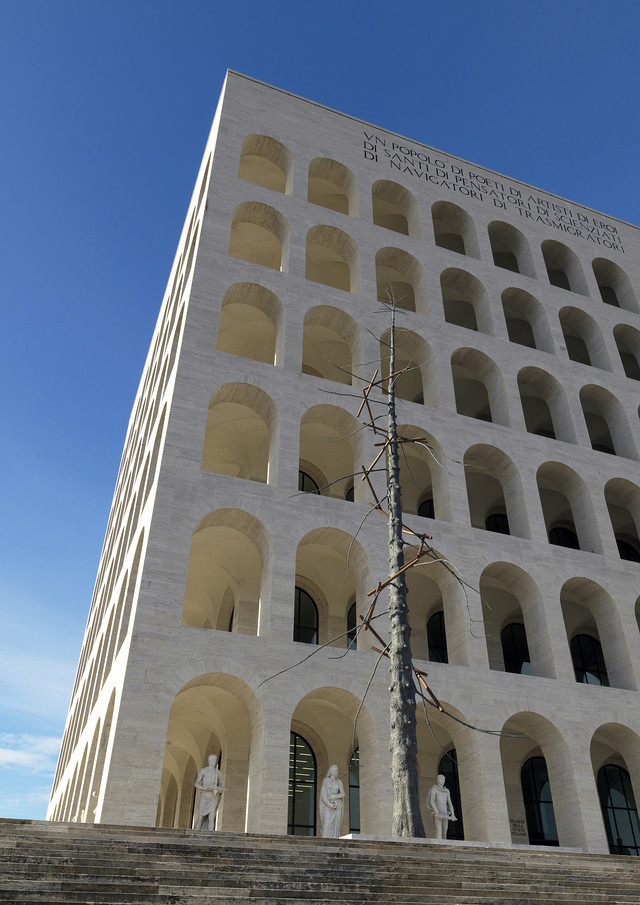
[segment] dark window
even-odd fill
[[[505,269],[516,273],[520,273],[518,262],[516,255],[511,252],[505,251],[493,251],[493,257],[495,265]]]
[[[598,284],[601,296],[604,303],[616,307],[620,307],[616,292],[612,287],[608,285]]]
[[[434,503],[432,498],[427,498],[420,503],[418,507],[418,515],[422,517],[434,518]]]
[[[316,760],[311,748],[304,738],[296,733],[290,732],[290,739],[288,810],[288,834],[310,836],[314,836],[316,828]]]
[[[591,360],[587,345],[581,337],[565,333],[564,335],[568,357],[573,361],[591,366]]]
[[[446,637],[444,617],[443,611],[438,611],[431,616],[427,623],[427,629],[428,651],[429,659],[434,662],[448,663],[448,657]]]
[[[523,765],[521,771],[521,783],[529,840],[529,844],[536,845],[558,846],[559,842],[549,781],[545,758],[541,756],[535,756],[527,760]]]
[[[597,780],[598,792],[611,854],[640,856],[640,830],[635,799],[628,772],[620,767],[612,764],[603,766],[599,771]]]
[[[298,491],[303,492],[319,494],[319,489],[317,483],[305,472],[300,470],[298,476]]]
[[[619,348],[620,356],[626,376],[632,379],[640,380],[640,366],[634,354]]]
[[[547,266],[548,277],[551,285],[568,290],[571,289],[567,274],[561,269]]]
[[[457,820],[448,823],[447,839],[464,840],[464,834],[460,791],[456,750],[453,748],[446,753],[441,759],[438,768],[438,774],[445,775],[445,784],[449,791],[451,796],[453,807]]]
[[[507,515],[503,513],[496,513],[487,517],[485,524],[485,529],[488,531],[509,535],[510,531],[508,519]]]
[[[314,644],[318,644],[318,613],[316,605],[311,596],[300,588],[296,587],[295,592],[294,623],[293,640],[295,641]]]
[[[572,529],[560,526],[552,528],[549,532],[549,543],[555,545],[573,549],[580,549],[580,547],[577,535]]]
[[[351,486],[347,491],[345,497],[346,501],[354,502],[354,486]]]
[[[620,559],[636,562],[640,562],[640,554],[636,548],[630,543],[624,540],[616,538],[616,543],[618,548]]]
[[[501,634],[501,639],[504,662],[506,672],[528,675],[532,674],[530,658],[525,629],[524,625],[517,623],[511,623],[504,627]]]
[[[347,615],[347,646],[349,650],[357,649],[357,622],[356,603],[353,603],[349,609]]]
[[[360,833],[360,794],[359,771],[359,748],[356,748],[350,760],[349,767],[349,824],[350,832],[355,833]]]
[[[605,686],[609,686],[609,680],[600,642],[591,636],[582,634],[578,634],[571,639],[570,648],[577,682]]]

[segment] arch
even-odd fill
[[[360,293],[360,258],[358,248],[353,239],[343,231],[329,225],[317,225],[308,230],[306,242],[306,260],[305,275],[306,279],[340,290],[353,293]]]
[[[445,320],[449,323],[481,332],[490,334],[494,332],[488,296],[485,288],[480,281],[470,274],[457,268],[448,268],[442,272],[440,278]]]
[[[619,324],[613,328],[613,333],[620,357],[626,376],[632,379],[640,380],[640,331],[627,325]]]
[[[308,310],[304,317],[303,337],[302,372],[349,385],[352,383],[352,365],[354,360],[360,360],[361,342],[360,329],[354,319],[339,309],[331,306],[316,306]]]
[[[396,373],[404,368],[409,368],[403,373],[398,375],[395,380],[396,398],[432,406],[438,406],[438,390],[436,361],[431,347],[420,335],[408,329],[395,327],[395,367]],[[387,330],[380,336],[380,362],[382,374],[385,379],[383,385],[383,392],[387,393],[390,353],[389,347],[391,332]]]
[[[483,617],[489,664],[492,670],[555,678],[556,674],[553,659],[549,631],[544,614],[544,599],[538,586],[526,572],[516,565],[505,562],[494,562],[485,568],[480,578],[479,587],[482,601]],[[524,638],[520,629],[512,629],[514,625],[522,626]],[[519,669],[515,665],[520,658]],[[511,629],[504,635],[506,628]]]
[[[316,836],[317,785],[318,778],[315,755],[311,746],[303,736],[291,730],[290,739],[288,801],[288,817],[287,834],[293,835]]]
[[[635,293],[628,275],[615,263],[604,258],[595,258],[591,263],[602,300],[606,304],[636,313],[640,311]]]
[[[585,833],[568,745],[556,727],[542,715],[532,712],[520,712],[509,718],[504,724],[500,748],[508,811],[512,830],[512,842],[517,843],[584,847],[586,842]],[[522,767],[532,758],[544,759],[548,779],[532,789],[530,785],[532,777],[525,775],[525,788],[522,782]],[[542,826],[552,831],[551,810],[554,800],[563,804],[555,810],[554,819],[558,833],[555,839],[552,832],[540,832],[541,827],[535,816],[543,816]],[[546,815],[537,814],[533,806],[536,801],[545,801]],[[529,814],[525,805],[525,796],[530,800]],[[519,732],[521,737],[508,737]],[[527,826],[527,831],[515,828]]]
[[[555,240],[545,240],[540,244],[550,284],[554,286],[587,296],[589,293],[585,277],[577,255],[565,245]]]
[[[527,432],[571,443],[575,443],[576,439],[569,408],[564,390],[558,381],[544,370],[534,367],[524,367],[518,373],[518,385]]]
[[[594,385],[584,385],[580,391],[580,400],[591,444],[593,449],[632,459],[637,459],[637,451],[623,406],[613,394],[604,388]]]
[[[609,361],[600,330],[593,318],[577,308],[570,307],[560,309],[559,318],[566,345],[567,356],[573,361],[607,370],[611,370]]]
[[[510,224],[500,221],[492,221],[488,226],[488,232],[494,263],[501,268],[533,278],[536,276],[532,252],[528,242],[523,233]]]
[[[621,478],[615,478],[608,481],[604,489],[604,494],[619,554],[621,559],[640,563],[640,537],[638,529],[640,514],[640,488],[631,482]]]
[[[601,552],[601,543],[595,523],[592,504],[585,484],[575,471],[560,462],[547,462],[539,467],[537,473],[537,482],[549,543],[564,547]]]
[[[550,353],[554,352],[548,320],[544,309],[538,300],[528,293],[518,288],[511,287],[504,290],[501,297],[509,341]]]
[[[103,797],[102,792],[102,781],[107,750],[109,745],[115,704],[115,689],[110,697],[100,735],[100,739],[96,755],[96,760],[89,792],[86,819],[87,824],[96,822],[98,811],[102,804]]]
[[[432,436],[416,426],[401,424],[397,426],[399,438],[418,438],[418,442],[402,444],[400,452],[400,482],[403,512],[430,518],[450,521],[452,517],[451,505],[444,451],[439,443]],[[430,508],[427,501],[431,502]]]
[[[158,825],[169,825],[165,811],[170,807],[173,814],[172,826],[191,828],[196,802],[194,784],[198,772],[212,754],[219,758],[223,784],[226,790],[217,813],[217,828],[234,832],[245,832],[248,809],[248,780],[256,753],[257,745],[252,745],[255,733],[263,718],[260,704],[254,693],[244,681],[230,674],[210,673],[198,676],[183,686],[174,698],[169,712],[166,740],[159,793]],[[175,805],[170,799],[174,787]]]
[[[293,167],[293,158],[288,148],[278,140],[263,134],[253,134],[245,137],[242,142],[238,173],[238,177],[245,180],[282,193],[290,194],[291,190]]]
[[[187,571],[181,621],[181,625],[226,631],[230,629],[243,634],[258,635],[261,600],[268,592],[265,564],[270,562],[271,540],[264,526],[253,515],[238,509],[220,509],[211,512],[199,521],[192,535]]]
[[[308,178],[308,201],[315,204],[337,212],[357,217],[358,211],[357,181],[353,172],[346,166],[330,158],[317,157],[309,163]]]
[[[355,462],[365,461],[364,437],[357,419],[339,407],[331,405],[317,405],[305,412],[301,420],[300,429],[300,470],[309,475],[317,483],[320,495],[346,500],[347,492],[354,484]],[[362,494],[364,502],[364,485],[358,480],[358,497]]]
[[[244,202],[236,206],[233,216],[228,252],[229,256],[237,258],[276,270],[285,270],[288,256],[289,228],[287,220],[274,208],[258,202]]]
[[[225,290],[222,300],[216,348],[220,351],[271,364],[276,364],[279,348],[278,336],[284,320],[284,309],[278,297],[265,287],[255,283],[242,282],[234,284]]]
[[[460,348],[451,355],[451,363],[457,414],[508,426],[510,422],[505,391],[501,373],[495,363],[484,353],[471,348]]]
[[[511,459],[501,450],[485,444],[476,444],[467,450],[464,457],[465,475],[471,522],[472,527],[481,528],[488,530],[500,530],[496,527],[487,527],[487,521],[493,515],[499,514],[507,517],[507,531],[500,531],[522,537],[530,537],[526,514],[521,480],[518,470]]]
[[[425,275],[421,264],[410,254],[400,249],[389,247],[377,251],[375,262],[376,268],[377,296],[378,300],[386,303],[390,302],[389,293],[391,293],[398,307],[423,314],[428,312]]]
[[[375,832],[378,822],[379,795],[375,791],[381,776],[380,745],[370,713],[366,705],[353,693],[340,687],[326,685],[310,691],[298,702],[292,715],[291,730],[302,735],[313,749],[317,762],[318,777],[325,777],[331,764],[337,765],[339,775],[347,792],[349,769],[355,751],[358,750],[358,777],[361,793],[359,797],[361,828],[362,833]],[[350,824],[349,801],[346,797],[343,819],[343,833],[348,833]],[[357,732],[354,740],[354,721],[358,713],[356,728]]]
[[[331,643],[335,647],[348,648],[347,628],[347,614],[355,598],[357,605],[357,612],[363,614],[368,610],[369,602],[367,595],[371,585],[369,560],[361,545],[347,532],[333,528],[318,528],[306,534],[298,544],[296,555],[296,586],[311,596],[318,610],[319,619],[318,634],[318,644]]]
[[[457,205],[447,201],[437,201],[431,207],[435,244],[440,247],[475,258],[480,258],[479,246],[475,226],[471,217],[465,210]]]
[[[271,466],[276,457],[271,438],[277,435],[278,415],[275,403],[264,391],[250,384],[230,383],[219,387],[211,397],[208,408],[201,463],[202,470],[265,483],[275,481]]]
[[[392,181],[386,180],[378,180],[372,184],[372,196],[373,224],[409,236],[419,238],[420,234],[418,207],[415,198],[412,193],[402,186]]]
[[[599,585],[590,579],[577,577],[567,580],[561,589],[560,600],[571,657],[577,681],[587,684],[610,685],[618,688],[635,689],[635,679],[617,607],[609,594]],[[588,639],[571,645],[576,637]]]
[[[640,855],[640,836],[635,793],[637,789],[640,764],[640,739],[636,733],[619,723],[608,723],[598,728],[592,737],[590,753],[610,854]]]

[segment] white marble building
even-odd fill
[[[444,769],[460,809],[459,834],[469,841],[577,846],[593,852],[640,852],[633,790],[640,794],[640,494],[638,392],[640,376],[639,229],[235,73],[227,75],[130,421],[48,814],[49,819],[184,827],[193,825],[194,779],[210,753],[219,755],[225,791],[217,827],[229,831],[314,833],[314,788],[335,762],[346,785],[352,775],[342,831],[390,832],[387,666],[380,664],[353,726],[377,657],[365,632],[349,650],[357,615],[368,611],[370,590],[387,574],[385,518],[369,510],[370,492],[354,474],[375,457],[374,436],[357,429],[358,394],[386,349],[389,314],[382,300],[390,283],[401,302],[399,360],[416,364],[401,381],[399,418],[404,436],[429,436],[431,448],[412,446],[403,465],[403,499],[408,523],[432,535],[434,547],[466,579],[467,589],[439,562],[409,573],[413,655],[452,717],[417,709],[421,798]],[[502,737],[475,731],[464,724],[505,732]]]

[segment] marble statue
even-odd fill
[[[201,769],[196,779],[195,786],[200,792],[198,804],[198,815],[194,829],[202,829],[205,822],[209,831],[213,831],[217,812],[222,794],[225,790],[220,779],[221,775],[217,765],[217,759],[216,755],[209,755],[208,760],[208,765]]]
[[[445,786],[445,778],[441,773],[437,777],[436,783],[430,789],[427,796],[427,805],[433,813],[436,834],[435,839],[446,839],[449,821],[456,821],[457,819],[455,815],[449,790]]]
[[[321,836],[325,838],[337,838],[341,836],[345,793],[343,784],[338,777],[338,769],[336,765],[332,765],[323,781],[321,789],[319,810],[321,827]]]

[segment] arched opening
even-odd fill
[[[432,206],[432,216],[435,244],[440,247],[465,255],[476,258],[480,257],[478,241],[475,226],[471,217],[464,209],[450,202],[444,201],[437,201]]]
[[[375,791],[380,778],[379,767],[379,742],[368,709],[355,694],[334,685],[325,685],[306,694],[298,703],[292,715],[291,731],[303,736],[315,756],[318,782],[327,775],[330,766],[336,765],[346,793],[342,823],[342,835],[352,831],[372,832],[378,821],[379,796]],[[354,738],[354,719],[358,712],[357,733]],[[316,822],[316,834],[320,834],[319,822]]]
[[[529,533],[526,518],[521,481],[518,471],[511,459],[499,449],[483,444],[478,444],[468,449],[464,458],[465,475],[471,522],[472,527],[480,528],[498,533],[527,537]]]
[[[260,134],[253,134],[245,137],[242,143],[238,172],[238,177],[245,180],[282,193],[290,194],[293,165],[293,158],[287,147],[272,137]]]
[[[265,528],[256,518],[238,509],[221,509],[213,511],[200,520],[193,533],[188,563],[181,624],[185,626],[258,635],[261,599],[267,592],[263,567],[271,555],[271,543]]]
[[[495,562],[488,566],[481,575],[479,586],[482,602],[484,628],[490,669],[498,671],[555,678],[555,667],[553,662],[549,632],[544,615],[544,602],[539,588],[527,573],[515,565],[504,562]]]
[[[296,587],[305,592],[312,600],[318,612],[317,644],[327,644],[344,649],[348,647],[348,630],[347,623],[348,613],[355,599],[358,613],[367,613],[370,602],[367,596],[370,586],[370,569],[368,559],[359,543],[347,532],[332,528],[320,528],[312,531],[303,537],[298,546],[296,557]]]
[[[489,334],[494,333],[488,297],[484,286],[474,277],[464,271],[454,268],[448,268],[442,272],[440,277],[445,319],[448,323]]]
[[[462,802],[460,790],[460,784],[456,749],[452,747],[443,754],[438,767],[438,774],[445,776],[445,787],[449,790],[453,806],[457,819],[448,825],[447,839],[464,841],[464,823],[462,813]]]
[[[501,221],[492,221],[488,227],[488,231],[494,263],[495,265],[507,270],[535,278],[536,274],[531,249],[528,242],[523,233],[511,225]]]
[[[306,279],[347,292],[356,293],[360,292],[360,269],[358,248],[352,238],[342,231],[334,227],[323,225],[317,225],[308,230],[306,244],[306,262],[305,275]]]
[[[595,258],[592,263],[593,270],[598,286],[602,300],[606,304],[638,313],[639,309],[636,297],[630,280],[626,273],[615,263],[603,258]]]
[[[635,443],[632,437],[624,408],[613,394],[601,387],[594,385],[586,385],[580,391],[580,400],[592,448],[599,451],[628,458],[637,458]]]
[[[305,473],[312,479],[320,495],[345,500],[349,489],[354,486],[355,458],[364,460],[363,437],[360,423],[351,415],[338,407],[329,405],[318,405],[307,411],[301,420],[300,435],[300,471]],[[358,496],[362,482],[358,482]]]
[[[274,294],[264,287],[254,283],[237,283],[227,289],[223,295],[218,331],[216,348],[220,351],[263,362],[269,364],[275,364],[277,359],[278,333],[283,322],[284,313],[282,304]]]
[[[511,717],[504,725],[500,746],[503,774],[513,844],[585,847],[585,835],[569,750],[563,736],[545,717],[533,712],[521,712]],[[563,805],[554,809],[554,801]]]
[[[515,343],[547,352],[554,353],[553,344],[546,314],[540,303],[531,295],[519,289],[513,287],[504,290],[502,294],[502,303],[509,340]]]
[[[608,370],[611,369],[600,330],[593,318],[577,308],[565,307],[559,311],[559,318],[565,341],[567,354],[572,361]]]
[[[560,599],[572,664],[573,664],[576,681],[585,684],[631,689],[635,689],[635,678],[617,607],[608,593],[596,583],[586,578],[574,578],[567,581],[562,587]]]
[[[227,674],[210,673],[198,676],[183,687],[173,700],[169,715],[158,807],[157,826],[191,828],[198,806],[194,784],[201,768],[205,766],[210,755],[215,755],[222,775],[221,780],[226,790],[218,808],[216,828],[233,832],[246,832],[248,784],[250,769],[253,727],[261,722],[260,705],[251,689],[240,679]]]
[[[536,435],[575,443],[575,435],[564,390],[558,381],[545,371],[532,367],[525,367],[518,372],[518,384],[527,431]]]
[[[300,588],[296,586],[294,597],[294,608],[293,641],[298,642],[312,644],[318,644],[318,610],[314,600],[309,594]]]
[[[633,483],[621,478],[615,478],[607,482],[604,492],[606,502],[619,555],[621,559],[632,562],[640,562],[640,538],[638,530],[638,520],[640,516],[640,489]]]
[[[457,414],[508,426],[510,422],[502,377],[499,369],[489,357],[480,351],[469,348],[457,349],[452,355],[451,362]]]
[[[584,295],[589,295],[587,284],[577,255],[565,245],[555,240],[546,240],[542,242],[541,248],[550,285]]]
[[[350,385],[352,381],[352,364],[355,355],[356,361],[361,348],[360,330],[355,321],[348,315],[336,308],[329,306],[315,306],[305,314],[303,333],[302,373]]]
[[[372,187],[372,198],[373,220],[374,224],[405,235],[420,238],[420,233],[417,203],[412,193],[402,186],[392,181],[384,180],[377,180]]]
[[[316,758],[310,745],[302,736],[294,732],[290,732],[289,778],[288,797],[288,814],[287,833],[291,835],[316,836],[316,813],[317,779]]]
[[[411,255],[399,249],[387,247],[378,251],[376,255],[377,300],[388,303],[393,299],[399,308],[424,314],[428,313],[424,270],[420,263]]]
[[[276,270],[285,270],[287,261],[289,228],[286,220],[279,212],[267,205],[256,202],[245,202],[237,206],[234,212],[230,236],[228,255]]]
[[[613,332],[623,368],[627,377],[636,380],[640,380],[640,331],[626,325],[620,325],[615,326]]]
[[[265,483],[274,480],[275,476],[270,472],[271,450],[271,439],[277,431],[277,409],[271,398],[261,390],[249,384],[234,383],[224,385],[214,392],[209,402],[201,463],[202,470]]]
[[[581,478],[571,469],[559,462],[549,462],[540,466],[537,473],[537,480],[543,514],[549,543],[563,547],[601,552],[601,545],[594,520],[593,511],[587,490]],[[579,512],[581,516],[578,524],[575,519],[574,512]]]
[[[415,426],[407,425],[398,425],[398,436],[403,439],[418,438],[416,442],[403,442],[399,450],[400,472],[400,482],[403,512],[430,518],[451,520],[451,508],[447,478],[448,474],[444,465],[445,459],[443,450],[434,438]]]
[[[640,757],[640,738],[628,728],[616,723],[609,723],[599,728],[594,734],[591,744],[591,758],[610,854],[640,856],[640,830],[634,786],[637,782],[637,774]]]
[[[435,357],[431,348],[420,335],[403,328],[396,328],[395,337],[395,373],[407,367],[405,372],[397,376],[395,381],[396,397],[403,400],[437,407],[438,396],[437,371]],[[390,329],[381,334],[380,343],[380,364],[383,377],[387,378],[389,374],[390,344]],[[387,383],[386,378],[383,387],[383,392],[387,393]]]
[[[308,178],[308,201],[315,204],[334,211],[356,217],[358,213],[357,194],[357,179],[351,170],[342,164],[330,158],[318,158],[312,159],[309,165]]]
[[[442,610],[438,610],[429,617],[427,624],[427,633],[428,659],[433,662],[448,663],[448,654],[445,625],[444,613]]]

